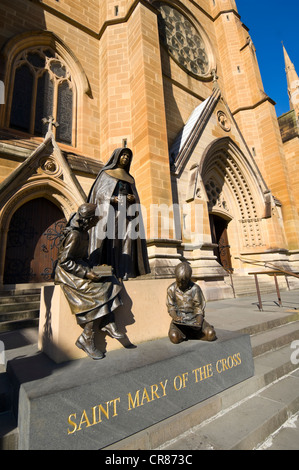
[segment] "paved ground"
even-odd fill
[[[258,326],[266,322],[277,319],[281,317],[286,316],[299,310],[299,290],[286,291],[281,293],[282,304],[281,308],[278,303],[276,292],[265,294],[262,295],[263,307],[263,311],[259,311],[257,297],[255,296],[242,297],[208,302],[206,308],[206,319],[210,324],[214,325],[215,329],[223,329],[231,331],[237,331],[249,329],[254,325]]]

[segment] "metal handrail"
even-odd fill
[[[258,306],[260,311],[263,311],[263,307],[259,285],[258,280],[258,275],[262,275],[264,274],[269,275],[273,275],[274,277],[279,306],[282,307],[282,302],[278,282],[276,276],[281,274],[287,276],[291,276],[299,278],[299,275],[295,273],[287,271],[276,266],[272,263],[255,260],[249,260],[244,258],[236,257],[235,258],[240,260],[240,261],[261,266],[260,262],[263,263],[264,267],[271,266],[272,270],[270,271],[261,271],[249,273],[248,274],[254,275],[258,300]],[[286,277],[286,281],[288,285],[288,283]],[[273,272],[273,267],[275,269]]]
[[[299,274],[293,272],[287,271],[273,264],[274,263],[265,262],[257,260],[250,260],[246,258],[236,257],[234,258],[237,259],[238,259],[243,262],[260,266],[262,265],[259,263],[263,263],[263,267],[270,269],[271,268],[267,268],[270,266],[277,272],[281,272],[282,274],[292,276],[298,278],[299,278]],[[269,275],[274,273],[274,271],[272,271],[268,273],[266,271],[264,272],[261,271],[260,274],[269,274]]]

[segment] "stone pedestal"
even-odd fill
[[[96,336],[96,343],[101,351],[107,352],[125,347],[131,347],[139,343],[167,336],[170,322],[170,318],[167,311],[166,302],[167,287],[174,281],[170,279],[151,279],[149,280],[132,280],[124,283],[121,295],[123,305],[115,311],[115,320],[119,330],[126,335],[124,339],[117,340],[98,330]],[[39,339],[38,343],[39,349],[57,363],[86,357],[86,354],[75,345],[78,336],[82,333],[82,329],[77,323],[75,317],[72,313],[67,300],[60,286],[51,285],[42,287],[41,296],[39,331]]]
[[[57,365],[43,354],[35,354],[10,362],[10,372],[14,377],[14,382],[20,386],[18,422],[19,426],[19,450],[99,450],[116,443],[205,400],[251,377],[255,373],[249,335],[240,335],[223,331],[217,331],[217,340],[211,343],[195,340],[175,345],[165,338],[144,342],[135,348],[111,351],[104,360],[94,361],[88,358]]]

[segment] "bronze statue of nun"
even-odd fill
[[[97,204],[98,208],[99,221],[97,225],[91,229],[89,250],[91,262],[93,266],[105,264],[111,266],[116,277],[125,280],[150,273],[144,229],[139,199],[134,180],[130,173],[130,167],[133,155],[129,148],[117,148],[112,154],[109,160],[99,173],[89,193],[88,202]]]
[[[95,204],[85,203],[80,206],[77,212],[69,219],[61,239],[54,280],[55,284],[60,284],[79,325],[84,329],[76,342],[77,347],[83,350],[94,359],[100,359],[104,357],[103,353],[97,349],[94,339],[95,329],[94,324],[95,320],[100,319],[100,328],[115,338],[124,338],[122,334],[118,332],[114,320],[114,310],[122,304],[119,295],[122,287],[115,276],[107,274],[104,269],[102,274],[91,268],[88,257],[89,236],[88,231],[98,223]]]

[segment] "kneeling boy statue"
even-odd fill
[[[212,341],[216,339],[216,334],[213,326],[206,322],[205,317],[205,300],[201,288],[191,280],[192,270],[188,263],[184,262],[178,265],[175,270],[176,281],[168,287],[167,294],[167,304],[168,312],[172,319],[169,330],[169,338],[172,343],[177,344],[190,338],[196,338],[208,341]]]

